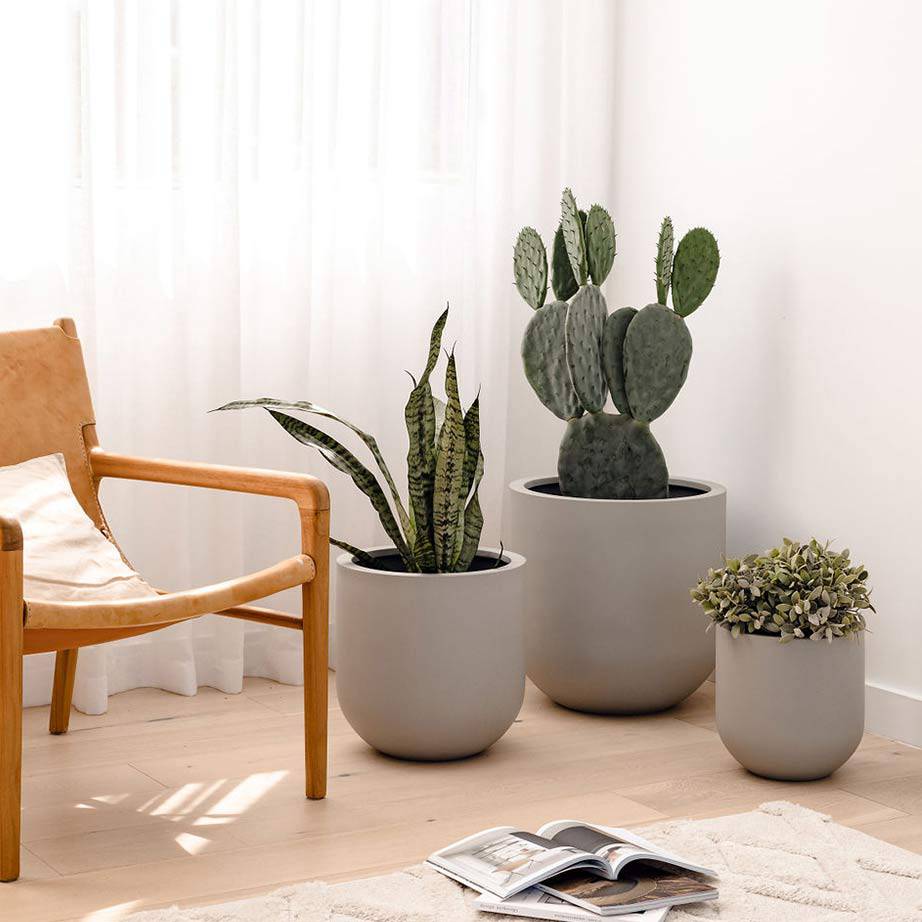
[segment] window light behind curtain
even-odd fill
[[[487,471],[482,493],[489,543],[499,542],[508,444],[518,452],[531,421],[509,405],[533,408],[522,388],[514,344],[527,318],[513,295],[509,254],[521,223],[552,227],[560,187],[585,177],[587,194],[603,199],[611,171],[615,4],[604,0],[164,0],[52,0],[0,8],[0,60],[9,103],[0,150],[0,315],[3,327],[44,325],[60,314],[76,318],[90,369],[101,441],[114,450],[319,472],[332,484],[334,532],[360,544],[383,539],[363,496],[260,414],[207,416],[206,410],[234,398],[268,395],[312,400],[331,407],[377,435],[383,451],[399,470],[406,452],[402,413],[409,385],[403,369],[419,370],[432,322],[447,301],[453,310],[445,342],[456,342],[464,402],[481,386]],[[255,569],[294,549],[295,519],[285,503],[113,482],[102,493],[111,523],[129,557],[154,584],[177,589]],[[201,683],[236,692],[245,673],[300,682],[299,637],[277,630],[207,619],[81,654],[75,701],[82,710],[103,711],[108,693],[145,684],[192,695]],[[51,663],[45,656],[27,662],[27,702],[49,700]]]

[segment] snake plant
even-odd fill
[[[413,386],[404,412],[408,438],[408,504],[404,503],[375,438],[334,413],[308,401],[289,401],[273,398],[234,401],[216,409],[223,411],[262,406],[292,438],[317,450],[328,463],[351,478],[354,484],[367,495],[407,573],[452,573],[468,571],[477,551],[484,520],[477,495],[484,469],[484,458],[480,446],[479,393],[465,412],[461,404],[454,353],[448,353],[445,380],[446,401],[434,397],[429,381],[440,356],[442,335],[448,316],[447,307],[432,329],[426,364],[418,380],[412,375]],[[339,441],[307,422],[281,410],[292,410],[333,421],[345,426],[364,443],[379,470],[387,493],[376,475]],[[351,553],[360,564],[372,568],[383,569],[381,562],[370,554],[342,540],[331,538],[331,543]]]

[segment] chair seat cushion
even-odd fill
[[[24,595],[26,599],[53,601],[96,601],[147,597],[158,594],[123,559],[117,547],[103,535],[87,515],[72,491],[62,453],[27,460],[19,464],[0,468],[0,514],[17,519],[22,529],[24,542]]]

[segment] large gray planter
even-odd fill
[[[707,619],[691,601],[689,591],[709,567],[720,566],[725,549],[726,490],[715,482],[671,480],[671,498],[655,500],[606,500],[565,497],[556,492],[556,478],[531,478],[511,483],[509,541],[530,560],[526,578],[526,659],[529,678],[554,701],[573,709],[598,713],[633,714],[662,710],[683,700],[705,680],[714,667],[714,636],[706,631]]]
[[[525,558],[504,551],[505,566],[460,574],[423,575],[373,570],[357,565],[350,554],[339,555],[335,613],[336,681],[339,705],[352,727],[370,745],[386,754],[413,760],[447,760],[470,756],[488,748],[506,732],[519,712],[524,697],[523,604]],[[393,554],[392,547],[373,550],[376,557]],[[498,550],[480,552],[495,559]]]
[[[732,636],[728,630],[719,628],[717,646],[716,707],[718,731],[725,746],[742,765],[755,774],[779,780],[811,780],[827,776],[844,764],[860,743],[864,729],[865,705],[865,656],[863,634],[816,642],[805,639],[782,644],[774,637],[755,635]]]

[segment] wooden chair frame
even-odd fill
[[[81,433],[95,500],[100,480],[107,477],[190,486],[287,498],[295,503],[300,515],[301,553],[261,571],[200,589],[168,593],[146,599],[95,603],[31,601],[23,596],[23,535],[18,521],[0,516],[0,882],[18,879],[20,866],[22,723],[22,656],[56,650],[54,682],[49,729],[54,735],[67,732],[79,648],[148,632],[210,613],[298,630],[303,632],[306,797],[313,799],[325,798],[327,781],[329,498],[324,482],[307,475],[118,455],[101,450],[96,441],[94,420],[81,421]],[[300,617],[246,604],[287,588],[302,588],[302,613]],[[62,333],[76,342],[76,331],[72,320],[55,321]],[[112,540],[104,521],[101,530]]]

